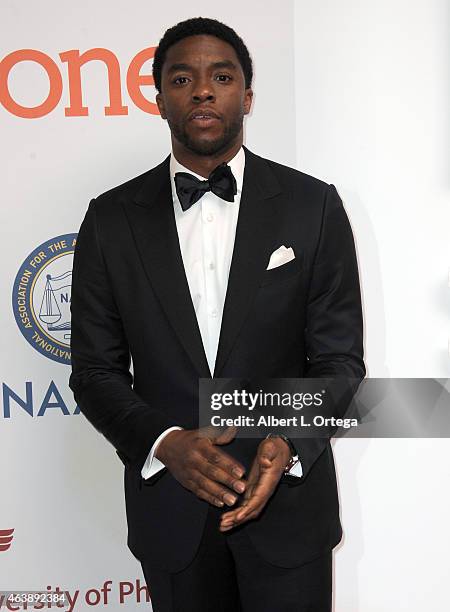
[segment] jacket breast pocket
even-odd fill
[[[300,273],[302,268],[300,259],[295,258],[287,263],[265,271],[260,282],[260,286],[264,286],[270,284],[280,282],[287,279]]]

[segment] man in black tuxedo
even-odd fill
[[[290,440],[283,437],[243,440],[230,428],[219,434],[198,429],[198,378],[343,377],[361,379],[364,375],[361,302],[352,231],[335,187],[298,171],[260,157],[243,146],[243,119],[252,105],[252,63],[245,44],[232,29],[214,20],[198,18],[179,23],[165,33],[156,52],[153,69],[159,110],[171,130],[172,154],[156,167],[92,200],[80,229],[74,259],[72,293],[72,372],[69,384],[84,415],[113,444],[124,465],[129,548],[142,563],[155,612],[195,611],[324,612],[331,610],[331,551],[341,538],[336,479],[329,439]]]

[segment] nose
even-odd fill
[[[192,92],[192,99],[194,103],[199,103],[207,101],[211,102],[215,100],[215,96],[213,88],[210,79],[202,79],[197,81],[195,86]]]

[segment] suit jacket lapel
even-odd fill
[[[219,377],[246,317],[269,259],[271,246],[276,234],[276,205],[279,201],[275,196],[281,192],[280,186],[267,161],[244,148],[246,156],[244,178],[234,247],[224,308],[220,338],[214,373],[214,377]]]
[[[125,207],[146,274],[172,326],[201,378],[211,377],[193,304],[191,298],[182,258],[174,215],[169,170],[170,155],[158,166],[149,172],[142,186],[134,198],[134,203]],[[220,375],[246,317],[269,259],[271,246],[275,235],[277,195],[281,192],[280,186],[267,161],[252,153],[244,146],[246,157],[243,187],[230,272],[224,307],[220,337],[214,373],[215,378]]]
[[[170,156],[148,174],[144,183],[134,198],[134,203],[126,207],[131,226],[146,274],[172,326],[195,367],[200,377],[211,377],[184,268],[175,221],[169,171]]]

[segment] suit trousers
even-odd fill
[[[284,568],[272,565],[263,559],[255,549],[243,525],[235,530],[223,533],[218,530],[220,516],[223,510],[210,506],[199,548],[193,561],[181,572],[171,573],[157,570],[142,562],[143,571],[150,594],[154,612],[331,612],[332,600],[332,555],[331,551],[302,566],[291,568]]]

